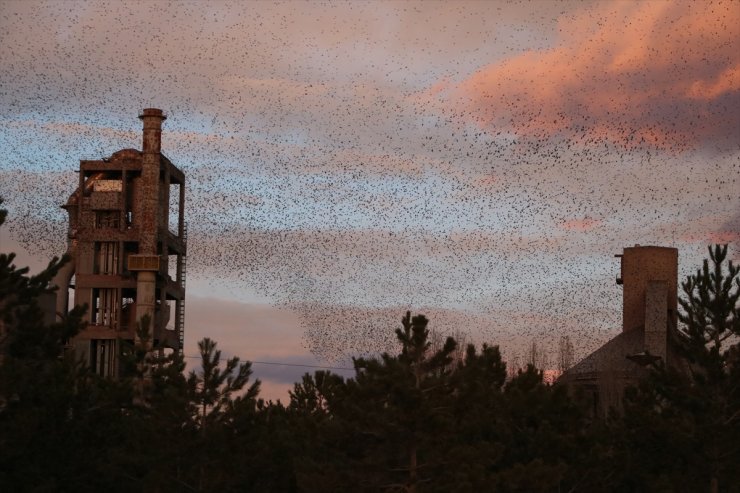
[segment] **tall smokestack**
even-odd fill
[[[157,244],[160,220],[159,216],[161,151],[161,133],[162,123],[166,118],[161,109],[151,108],[145,108],[139,117],[143,122],[142,167],[139,188],[139,217],[134,219],[138,224],[140,233],[137,257],[142,264],[137,269],[137,284],[136,315],[137,321],[141,321],[145,317],[149,318],[152,331],[156,324],[156,274],[159,269],[160,258],[157,251]]]
[[[142,152],[146,154],[149,153],[159,153],[161,150],[161,134],[162,122],[167,118],[161,109],[151,108],[145,108],[139,117],[143,122],[143,137]]]
[[[161,155],[161,137],[162,123],[166,118],[160,109],[148,108],[143,110],[139,117],[143,122],[142,166],[140,194],[140,216],[138,220],[140,229],[142,233],[139,248],[139,254],[157,255],[157,246],[156,241],[159,224],[159,187]]]

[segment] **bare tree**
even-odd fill
[[[561,374],[567,370],[573,365],[574,355],[574,348],[569,336],[567,335],[561,337],[559,341],[558,360],[558,369]]]
[[[533,366],[538,369],[543,370],[547,369],[549,365],[549,357],[546,351],[537,346],[537,342],[533,339],[527,354],[527,363]]]
[[[514,378],[522,367],[522,359],[518,353],[512,353],[511,358],[510,356],[506,362],[507,374],[508,379]]]

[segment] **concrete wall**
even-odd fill
[[[665,363],[667,360],[667,335],[668,320],[667,301],[670,297],[667,281],[649,281],[646,289],[645,316],[645,324],[644,341],[645,351],[654,356],[660,356]]]
[[[623,331],[629,331],[646,326],[646,306],[645,302],[648,289],[648,284],[652,281],[664,281],[666,301],[665,306],[671,313],[671,323],[676,324],[677,302],[678,252],[676,248],[649,246],[637,246],[625,248],[621,260],[621,278],[623,285]]]

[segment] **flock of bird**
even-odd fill
[[[60,208],[77,184],[77,160],[105,157],[122,148],[140,148],[140,124],[135,117],[140,107],[161,106],[169,115],[163,130],[163,152],[186,173],[186,219],[188,223],[188,281],[194,278],[234,292],[253,291],[301,315],[307,349],[325,361],[344,361],[350,356],[392,349],[393,331],[406,309],[427,315],[438,333],[467,333],[473,341],[501,344],[511,357],[535,340],[552,349],[561,335],[569,335],[583,356],[619,330],[621,298],[615,254],[636,243],[679,246],[682,276],[697,268],[713,232],[726,241],[737,241],[738,189],[740,150],[737,134],[691,143],[670,128],[684,128],[686,114],[647,115],[663,136],[661,141],[635,141],[629,121],[574,121],[564,114],[553,124],[558,131],[538,131],[538,110],[515,98],[495,103],[512,121],[481,121],[453,89],[429,96],[430,76],[462,79],[472,63],[484,64],[476,50],[460,48],[473,61],[454,61],[455,47],[440,48],[440,67],[433,66],[434,54],[419,55],[426,64],[392,55],[376,33],[362,33],[352,42],[351,17],[311,26],[287,5],[224,6],[172,8],[156,2],[117,7],[109,4],[18,4],[0,6],[0,107],[2,111],[0,191],[10,212],[7,233],[36,257],[49,257],[64,252],[66,217]],[[417,40],[399,30],[394,39],[403,54],[435,45],[434,33],[418,26]],[[498,42],[514,52],[527,46],[526,32]],[[378,15],[401,16],[399,4],[381,4]],[[314,33],[297,47],[295,31]],[[316,6],[321,20],[330,17],[331,7]],[[734,105],[737,118],[738,90],[723,100]],[[611,134],[598,131],[608,123],[620,128]],[[369,5],[349,4],[368,16]],[[370,48],[375,41],[384,45],[379,55]],[[154,24],[157,12],[170,23]]]

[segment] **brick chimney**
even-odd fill
[[[159,224],[159,191],[161,151],[161,137],[162,123],[166,118],[160,109],[148,108],[143,110],[139,118],[143,121],[142,162],[140,205],[140,216],[138,220],[142,233],[138,253],[146,255],[157,255],[157,250],[156,240]]]
[[[151,108],[144,109],[139,117],[143,122],[143,138],[142,151],[144,154],[153,153],[158,154],[161,150],[161,136],[162,122],[167,118],[161,109]]]

